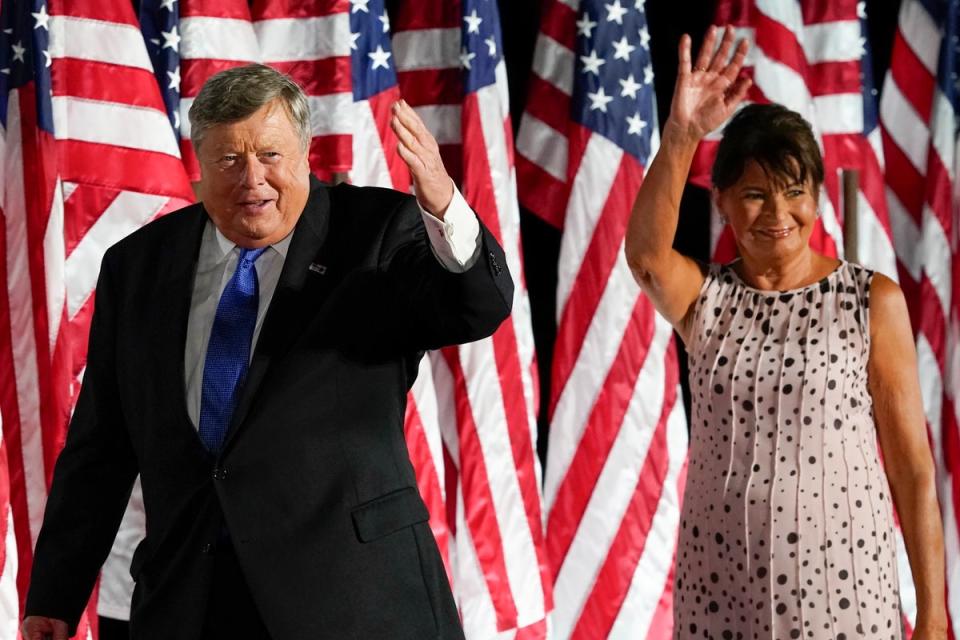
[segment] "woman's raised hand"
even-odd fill
[[[727,62],[734,44],[734,30],[729,25],[726,29],[719,47],[715,48],[718,31],[717,26],[711,26],[701,47],[695,64],[691,67],[691,39],[685,33],[680,40],[678,74],[667,127],[676,127],[680,134],[698,140],[725,122],[743,99],[751,83],[749,78],[739,76],[749,45],[744,39],[737,43],[733,57]]]

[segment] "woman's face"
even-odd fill
[[[808,251],[808,242],[817,218],[818,188],[808,181],[804,184],[793,183],[789,180],[781,184],[774,176],[768,175],[758,163],[751,160],[746,165],[743,173],[738,181],[724,190],[715,192],[716,204],[730,225],[741,256],[751,258],[761,263],[780,262]]]

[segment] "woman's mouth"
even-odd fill
[[[757,230],[758,233],[773,239],[780,239],[785,238],[793,232],[794,228],[792,227],[772,227],[768,228],[762,228]]]

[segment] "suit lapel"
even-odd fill
[[[286,352],[312,316],[311,310],[318,307],[329,276],[315,273],[317,269],[325,269],[322,253],[329,232],[330,216],[329,192],[319,181],[311,179],[312,191],[302,215],[295,228],[277,286],[266,315],[244,385],[223,446],[223,452],[227,449],[246,418],[252,402],[271,364]]]
[[[157,330],[155,339],[161,365],[166,370],[156,378],[166,387],[161,390],[161,398],[169,398],[182,420],[177,421],[195,433],[196,429],[192,424],[187,410],[184,355],[187,327],[192,293],[200,246],[207,217],[201,206],[197,205],[195,209],[184,213],[187,217],[181,231],[169,243],[168,259],[160,265],[154,309],[163,310],[156,315]]]

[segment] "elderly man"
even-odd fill
[[[423,350],[479,339],[492,333],[509,313],[513,290],[500,247],[464,202],[443,167],[434,139],[405,102],[394,104],[392,122],[402,158],[409,165],[418,199],[391,190],[322,185],[311,176],[308,165],[309,117],[305,95],[289,78],[256,64],[219,73],[205,85],[190,110],[193,138],[202,167],[201,202],[151,223],[107,251],[101,268],[85,379],[65,447],[58,462],[36,551],[23,631],[26,640],[65,639],[77,623],[111,543],[136,475],[141,476],[148,534],[135,553],[130,572],[137,581],[131,617],[133,639],[399,639],[462,638],[458,615],[408,459],[402,428],[406,396]]]

